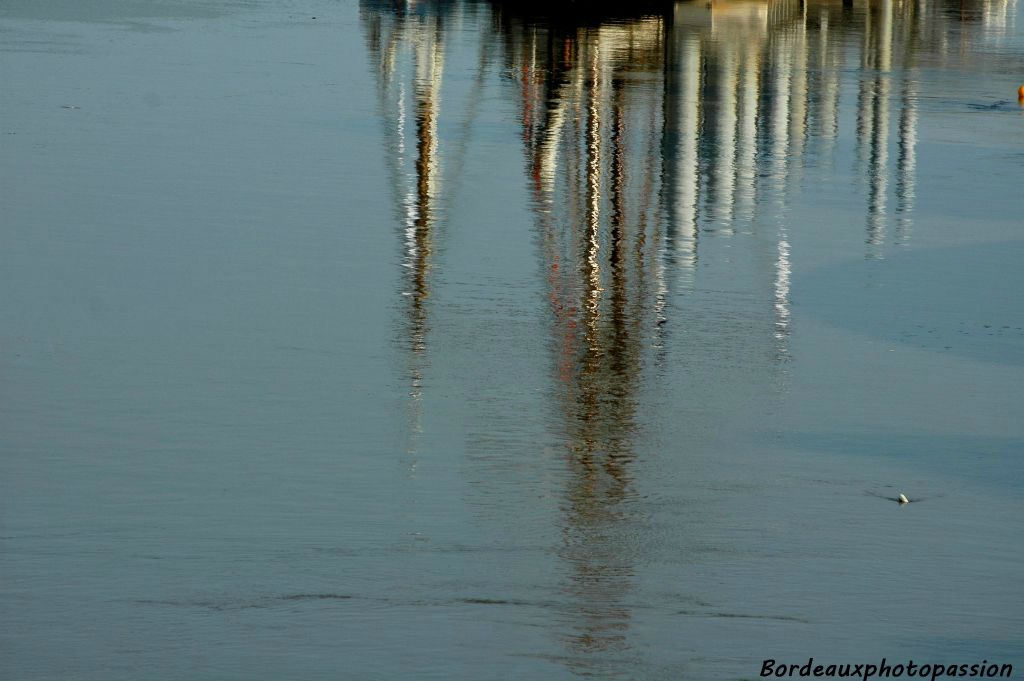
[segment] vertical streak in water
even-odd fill
[[[881,257],[881,248],[885,243],[886,210],[888,185],[889,117],[890,77],[892,50],[892,24],[893,0],[880,0],[879,7],[880,16],[874,57],[875,71],[874,76],[875,82],[873,107],[870,114],[872,119],[872,133],[870,141],[868,220],[866,242],[869,246],[868,257]]]
[[[544,113],[538,106],[543,103],[537,100],[549,82],[537,61],[537,57],[540,46],[538,38],[539,28],[533,27],[527,36],[528,42],[521,48],[520,63],[518,68],[522,81],[522,91],[524,131],[524,140],[531,141],[539,117]],[[549,42],[551,37],[549,32],[545,37]]]
[[[612,339],[607,350],[611,355],[613,375],[621,377],[626,373],[624,367],[616,365],[622,360],[621,353],[630,336],[626,327],[629,321],[628,298],[628,278],[626,254],[627,225],[626,206],[626,192],[627,184],[625,160],[626,145],[623,103],[623,82],[615,77],[612,82],[611,101],[612,111],[611,150],[609,186],[611,203],[609,264],[610,288],[609,302]]]
[[[728,233],[732,233],[732,222],[736,183],[735,178],[737,149],[736,145],[737,111],[737,64],[735,43],[731,41],[719,45],[721,57],[717,91],[719,98],[717,109],[718,114],[717,155],[715,166],[715,197],[714,218]]]
[[[401,213],[403,285],[402,294],[407,303],[402,345],[410,352],[407,376],[409,383],[409,452],[414,453],[417,447],[414,441],[422,429],[422,397],[429,322],[426,301],[430,292],[429,275],[435,202],[439,192],[440,173],[438,155],[437,120],[439,114],[441,81],[444,65],[441,18],[435,15],[407,15],[401,12],[367,12],[363,15],[367,22],[370,38],[370,54],[377,59],[378,90],[388,149],[388,161],[396,204]],[[412,79],[412,96],[415,114],[415,143],[410,145],[405,78]],[[391,30],[385,41],[381,39],[381,28],[386,18]],[[414,159],[406,158],[410,148],[415,148]],[[404,53],[410,56],[411,64],[400,59]]]
[[[653,63],[657,68],[652,68],[648,75],[653,77],[651,81],[645,81],[645,87],[626,103],[646,113],[644,130],[637,136],[637,153],[630,157],[640,181],[638,188],[637,213],[634,244],[637,283],[633,319],[639,325],[647,326],[653,312],[653,345],[660,345],[665,301],[664,260],[658,256],[661,240],[661,214],[658,208],[660,172],[662,168],[659,149],[664,91],[663,83],[658,81],[664,77],[663,63],[666,35],[666,23],[663,17],[649,20],[648,24],[656,27],[656,45],[660,50],[661,60]]]
[[[651,235],[651,252],[650,261],[655,282],[654,304],[653,308],[655,325],[653,345],[659,349],[658,358],[661,359],[665,350],[663,335],[664,326],[667,321],[666,310],[669,290],[667,282],[665,258],[660,257],[667,215],[661,209],[661,198],[665,192],[666,147],[664,140],[666,132],[667,90],[667,59],[671,37],[671,31],[668,24],[663,21],[661,32],[662,45],[661,86],[658,91],[659,99],[652,111],[652,119],[650,123],[647,169],[657,181],[658,205],[653,212],[653,229]],[[655,164],[657,155],[660,165]]]
[[[775,322],[776,354],[780,360],[787,357],[786,342],[789,331],[789,313],[790,251],[786,225],[789,170],[790,134],[794,127],[791,119],[794,100],[802,98],[804,93],[793,91],[793,60],[795,56],[793,33],[782,30],[775,38],[773,46],[774,77],[771,101],[771,148],[773,191],[775,196],[776,210],[774,217],[777,221],[777,253],[774,264],[774,296],[773,307]],[[804,62],[802,69],[807,69]]]
[[[784,227],[780,231],[775,267],[774,298],[776,352],[777,359],[783,360],[788,359],[788,349],[786,341],[790,331],[790,283],[791,275],[790,252],[790,245],[786,237],[786,231]]]
[[[626,239],[628,142],[623,84],[613,75],[618,34],[610,29],[584,32],[580,70],[584,71],[584,125],[577,137],[582,139],[584,207],[582,225],[583,264],[580,269],[584,322],[582,337],[575,335],[577,368],[569,374],[566,394],[566,432],[570,436],[563,555],[571,569],[566,591],[572,627],[568,640],[575,670],[586,670],[597,661],[593,654],[627,649],[624,632],[631,616],[627,605],[622,604],[632,570],[615,537],[623,513],[618,508],[630,484],[626,465],[632,457],[628,441],[632,426],[632,385],[637,373],[628,329]],[[601,223],[609,223],[607,257],[601,251]],[[609,219],[602,220],[601,209],[610,205]],[[608,258],[608,273],[602,273],[602,256]],[[607,298],[601,285],[606,276],[610,293]],[[601,194],[606,186],[609,194],[607,202]]]
[[[609,251],[609,262],[613,278],[621,278],[624,265],[624,254],[627,236],[625,232],[627,222],[625,214],[626,210],[625,161],[625,124],[623,106],[623,82],[616,77],[612,83],[612,112],[610,144],[611,148],[609,194],[611,205]]]
[[[757,149],[757,124],[759,112],[759,75],[761,70],[760,49],[756,44],[748,43],[742,48],[740,64],[740,86],[737,157],[737,216],[745,222],[752,221],[755,213],[757,188],[756,177]]]
[[[872,56],[873,30],[872,14],[870,3],[866,3],[861,51],[861,79],[859,85],[857,108],[857,141],[858,159],[860,166],[858,173],[862,172],[866,165],[866,156],[873,133],[873,119],[871,115],[876,94],[874,78],[869,78],[867,74],[874,68]]]
[[[400,83],[398,93],[396,131],[397,129],[397,147],[396,151],[399,168],[403,166],[405,162],[406,142],[406,95],[404,83]]]
[[[432,201],[436,195],[439,170],[437,128],[441,74],[443,63],[436,35],[417,43],[415,69],[416,131],[415,189],[413,219],[407,230],[407,245],[406,264],[412,272],[412,277],[413,331],[413,348],[418,352],[424,351],[426,323],[424,305],[429,293],[428,275],[432,245]]]
[[[788,172],[789,123],[792,76],[791,72],[789,32],[781,32],[775,36],[773,47],[774,80],[771,101],[771,126],[770,135],[772,166],[772,177],[777,201],[783,202]]]
[[[659,301],[659,292],[661,285],[658,258],[650,257],[647,250],[652,243],[657,243],[658,236],[657,211],[653,217],[650,212],[656,196],[655,183],[656,171],[660,165],[656,162],[657,150],[657,137],[655,130],[659,116],[659,98],[662,91],[661,87],[648,89],[641,98],[630,99],[629,103],[636,103],[637,108],[646,108],[646,126],[637,137],[639,159],[632,155],[633,167],[639,162],[637,174],[640,178],[635,235],[633,245],[637,283],[633,319],[646,325],[648,319],[647,314],[649,287],[653,281],[654,288],[652,306],[656,316],[660,314]],[[655,337],[660,331],[660,325],[654,327]],[[663,42],[665,36],[662,29],[659,33]],[[653,270],[648,272],[648,262]]]
[[[466,156],[480,104],[483,99],[483,95],[489,63],[490,46],[482,37],[479,41],[477,64],[477,73],[472,89],[466,98],[467,104],[466,111],[460,126],[461,135],[450,145],[446,172],[448,189],[440,212],[444,213],[457,194],[451,189],[461,178]]]
[[[789,133],[791,148],[791,167],[795,170],[802,168],[802,159],[808,131],[807,123],[809,90],[808,85],[808,59],[806,2],[802,2],[800,18],[793,30],[791,47],[792,63],[790,86],[791,94],[789,123],[790,127]]]
[[[584,306],[587,311],[588,329],[591,340],[596,338],[599,322],[602,288],[602,277],[600,259],[600,218],[602,175],[602,147],[601,102],[604,92],[602,85],[603,75],[600,33],[590,41],[589,85],[590,89],[587,105],[586,142],[586,228],[585,247],[586,297]]]
[[[838,134],[839,122],[839,115],[840,81],[842,50],[835,48],[830,44],[829,31],[829,13],[827,8],[822,8],[820,31],[820,41],[821,59],[819,66],[822,82],[820,127],[819,132],[826,143],[823,151],[830,156],[833,151]]]
[[[1017,15],[1016,8],[1017,0],[985,0],[982,9],[982,23],[987,37],[994,40],[997,44],[1014,35],[1015,21]]]
[[[428,324],[427,298],[430,294],[429,272],[432,251],[433,201],[437,195],[439,174],[437,124],[440,105],[440,90],[443,67],[440,27],[436,25],[416,45],[415,83],[416,111],[416,132],[415,191],[411,222],[407,228],[405,266],[408,270],[411,281],[409,317],[409,345],[413,359],[410,371],[411,390],[410,433],[415,436],[422,431],[422,404],[424,369],[426,362]]]
[[[547,201],[551,202],[551,194],[554,190],[557,173],[558,153],[568,105],[568,97],[565,92],[565,86],[559,86],[554,95],[555,100],[553,106],[549,110],[546,129],[541,140],[537,157],[535,174],[540,186],[543,190]]]
[[[422,429],[422,397],[427,345],[428,318],[426,300],[429,294],[429,275],[434,205],[439,189],[437,119],[439,111],[441,79],[444,65],[441,17],[429,12],[421,16],[394,9],[365,8],[363,14],[371,59],[375,61],[380,112],[385,125],[384,135],[387,146],[387,162],[401,229],[403,280],[402,296],[407,301],[401,343],[409,352],[409,362],[406,375],[409,384],[409,434],[408,453],[414,454],[417,448],[415,441]],[[411,77],[415,114],[415,144],[410,144],[407,102],[409,94],[404,83]],[[408,151],[415,146],[415,158],[408,159]],[[409,462],[410,471],[415,470],[416,462]],[[411,64],[402,59],[406,54],[411,60]],[[385,24],[390,30],[385,37]]]
[[[698,148],[700,129],[700,90],[702,59],[702,46],[698,37],[680,33],[683,44],[680,50],[670,49],[671,59],[667,62],[666,135],[674,144],[666,151],[666,165],[665,190],[669,208],[668,214],[673,236],[672,258],[680,265],[680,274],[690,279],[697,262],[698,235],[697,218],[700,174]]]
[[[918,118],[916,85],[913,72],[907,72],[904,80],[901,99],[901,112],[898,143],[899,153],[897,164],[897,213],[899,217],[896,237],[898,243],[905,243],[910,239],[913,226],[913,213],[915,197],[917,124]]]
[[[578,37],[576,46],[580,53],[577,58],[575,71],[576,76],[573,80],[574,89],[571,99],[572,103],[570,121],[571,134],[567,136],[568,148],[566,149],[567,223],[573,225],[581,224],[585,221],[586,209],[586,170],[587,166],[585,138],[586,117],[584,111],[586,104],[586,84],[589,78],[582,62],[586,51],[582,37]],[[567,237],[571,244],[571,248],[576,252],[576,239],[583,234],[579,230],[572,229]]]

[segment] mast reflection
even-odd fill
[[[506,96],[514,105],[548,307],[553,392],[558,395],[557,435],[565,444],[565,477],[558,552],[565,566],[561,630],[575,670],[586,674],[589,655],[629,651],[630,605],[637,567],[630,541],[642,519],[634,511],[637,440],[643,429],[642,387],[665,359],[668,340],[684,345],[685,301],[709,269],[730,267],[722,243],[752,263],[758,314],[718,321],[742,331],[722,340],[767,350],[755,361],[783,374],[794,332],[790,304],[791,272],[800,250],[790,226],[790,205],[814,167],[835,162],[840,139],[852,141],[859,188],[863,190],[865,256],[883,258],[887,248],[911,239],[916,188],[919,97],[916,75],[921,60],[940,59],[950,40],[970,33],[927,19],[929,6],[917,0],[747,0],[684,2],[639,9],[634,16],[543,16],[494,0],[479,37],[481,59],[500,61]],[[405,305],[402,334],[410,356],[409,380],[415,424],[427,359],[431,262],[441,175],[437,131],[444,60],[445,16],[457,4],[422,2],[383,3],[362,0],[370,59],[376,72],[401,234]],[[1007,0],[962,0],[973,20],[996,26],[1007,23]]]
[[[638,388],[648,345],[658,329],[658,295],[663,268],[653,267],[663,235],[658,203],[658,166],[651,164],[660,144],[661,101],[648,95],[659,90],[664,21],[659,18],[593,27],[539,28],[508,17],[502,29],[510,71],[519,74],[520,112],[534,211],[548,280],[555,381],[560,413],[560,437],[565,443],[567,476],[560,554],[569,569],[564,585],[567,630],[564,634],[574,666],[585,672],[588,654],[626,650],[630,616],[628,601],[634,567],[624,543],[628,535]]]
[[[444,62],[444,14],[448,6],[431,3],[390,2],[385,0],[361,0],[361,11],[369,53],[376,77],[380,112],[383,122],[389,172],[402,235],[403,296],[406,300],[403,342],[409,352],[410,437],[409,452],[415,454],[415,439],[421,430],[424,371],[427,364],[429,320],[430,271],[440,178],[440,165],[437,129],[440,110],[440,94]],[[410,108],[413,120],[409,121]]]

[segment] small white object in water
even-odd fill
[[[903,494],[901,493],[898,498],[898,502],[901,504],[905,504],[909,503],[909,499]]]

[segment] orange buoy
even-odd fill
[[[1024,100],[1024,85],[1021,85],[1019,89],[1018,90],[1018,97],[1020,100]]]

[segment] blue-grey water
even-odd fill
[[[1024,7],[1015,0],[780,0],[636,5],[545,15],[556,3],[311,0],[0,0],[0,677],[8,681],[183,679],[696,679],[758,679],[762,660],[861,662],[1024,663],[1024,112],[1015,93],[1024,80]]]

